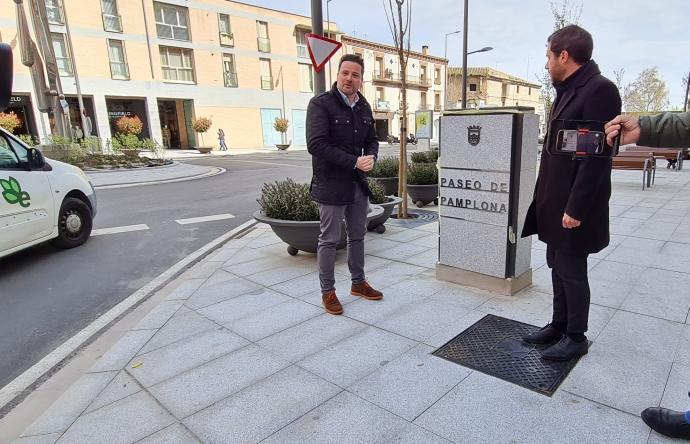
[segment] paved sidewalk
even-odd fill
[[[512,298],[434,280],[438,223],[403,227],[391,222],[383,235],[369,233],[366,242],[368,280],[386,294],[382,301],[366,301],[347,295],[348,272],[344,254],[338,253],[337,284],[345,316],[330,316],[321,309],[315,255],[288,256],[283,245],[267,226],[259,225],[243,237],[232,240],[163,289],[166,299],[147,315],[25,431],[18,443],[214,442],[251,443],[473,443],[536,442],[583,443],[665,443],[638,418],[641,410],[654,404],[682,410],[690,406],[687,394],[690,383],[690,229],[690,173],[659,170],[654,187],[641,192],[639,172],[614,171],[614,191],[611,201],[612,245],[590,258],[591,308],[589,338],[595,342],[551,398],[432,356],[432,352],[489,312],[539,326],[550,320],[551,307],[550,273],[544,264],[545,245],[536,241],[533,250],[534,285]]]
[[[224,172],[222,168],[200,165],[195,165],[177,162],[173,162],[173,164],[154,167],[146,167],[131,169],[122,169],[98,171],[86,171],[87,176],[95,188],[147,184],[180,180],[189,180],[199,178],[207,177]]]

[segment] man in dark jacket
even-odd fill
[[[311,183],[311,197],[319,206],[321,226],[317,252],[317,259],[323,304],[327,312],[333,314],[343,314],[343,309],[336,295],[334,274],[336,246],[341,237],[341,224],[344,217],[348,241],[347,245],[348,265],[352,278],[351,294],[371,300],[379,300],[383,297],[382,293],[372,288],[366,281],[364,271],[364,248],[363,241],[366,230],[366,220],[371,192],[368,186],[366,173],[372,169],[378,152],[378,144],[371,107],[359,93],[365,64],[359,55],[347,54],[342,57],[339,63],[337,81],[329,91],[312,98],[308,106],[306,124],[307,148],[312,157],[313,176]]]
[[[634,117],[630,116],[618,116],[606,125],[606,134],[610,144],[622,129],[621,144],[636,143],[640,145],[651,147],[664,147],[675,148],[690,147],[690,113],[671,113],[667,112],[651,116]],[[646,408],[641,414],[643,421],[655,431],[669,437],[690,440],[690,411],[683,412],[655,406]]]
[[[523,338],[527,343],[546,344],[559,341],[542,352],[542,358],[552,360],[567,360],[587,353],[588,347],[586,336],[590,298],[587,270],[587,256],[605,248],[609,242],[609,213],[608,204],[611,192],[611,159],[601,157],[580,159],[556,154],[554,146],[549,146],[550,140],[556,138],[547,136],[542,155],[533,201],[528,211],[522,236],[538,234],[540,240],[547,244],[547,264],[552,269],[553,296],[553,321],[540,330]],[[573,24],[553,33],[548,40],[546,68],[549,72],[557,93],[549,118],[549,128],[555,120],[580,121],[584,120],[605,122],[614,118],[621,111],[621,102],[617,87],[610,81],[601,75],[597,65],[591,58],[593,47],[592,36],[585,30]]]

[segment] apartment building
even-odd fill
[[[343,53],[354,53],[364,58],[365,69],[361,91],[372,106],[376,123],[377,134],[380,141],[385,141],[388,135],[399,135],[401,114],[402,89],[400,64],[396,47],[344,35],[340,38],[343,45],[339,54],[333,57],[338,57]],[[407,133],[415,133],[415,110],[432,110],[434,118],[434,138],[438,138],[438,120],[443,110],[444,84],[443,80],[446,73],[447,59],[430,55],[427,46],[423,46],[421,52],[410,51],[406,73],[407,97]]]
[[[272,128],[276,117],[283,116],[291,120],[287,139],[298,145],[305,144],[305,118],[308,101],[313,95],[313,74],[304,36],[310,30],[311,18],[227,0],[103,0],[84,2],[73,0],[45,0],[53,45],[61,78],[62,87],[69,105],[72,126],[81,125],[76,94],[75,71],[79,77],[86,115],[92,123],[91,134],[105,141],[114,135],[114,121],[123,116],[138,116],[144,124],[143,137],[150,137],[172,148],[188,149],[198,145],[192,126],[193,118],[210,117],[214,125],[204,137],[206,144],[217,146],[214,133],[222,127],[230,149],[270,146],[281,142],[281,135]],[[17,132],[46,138],[52,132],[48,116],[38,111],[29,72],[16,58],[13,96],[10,109],[20,116],[24,125]],[[0,8],[0,41],[17,42],[15,8]],[[67,37],[66,18],[69,24],[72,46]],[[323,27],[336,31],[335,23]]]
[[[541,84],[537,84],[489,67],[467,67],[467,107],[506,107],[523,106],[535,108],[536,114],[540,115],[540,122],[545,122],[545,107],[540,95]],[[447,87],[449,108],[461,108],[462,76],[462,68],[450,67],[448,71],[449,75]]]

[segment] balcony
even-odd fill
[[[297,44],[296,47],[297,49],[297,53],[298,57],[303,58],[309,58],[308,50],[307,45],[303,44]]]
[[[130,76],[128,66],[128,64],[124,62],[110,62],[111,75],[112,79],[123,80],[129,80]]]
[[[434,107],[434,111],[436,112],[440,112],[441,110],[441,105],[439,104],[435,104]]]
[[[385,112],[390,111],[390,105],[388,101],[378,100],[377,100],[375,104],[375,111],[383,111]]]
[[[257,41],[258,51],[261,52],[265,53],[269,53],[271,52],[270,39],[267,38],[257,37]]]
[[[427,103],[423,103],[419,105],[418,108],[419,111],[427,111],[431,109]]]
[[[440,77],[436,77],[434,80],[434,84],[437,85],[441,85],[442,83],[442,81]]]
[[[379,69],[374,72],[372,80],[375,82],[401,84],[402,82],[402,73],[395,73],[388,69],[382,72]],[[427,80],[419,76],[413,75],[406,75],[406,84],[409,86],[415,86],[428,87],[430,86]]]
[[[227,87],[237,87],[238,85],[237,73],[235,72],[225,72],[224,75],[224,86]]]
[[[273,81],[272,76],[261,76],[261,89],[264,90],[273,90]]]
[[[229,32],[220,32],[219,35],[219,39],[220,45],[225,46],[230,46],[230,47],[234,46],[234,36],[232,32],[228,33]]]
[[[117,15],[102,13],[103,26],[105,31],[116,32],[123,32],[122,26],[121,15]]]

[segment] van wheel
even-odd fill
[[[92,226],[92,215],[88,206],[80,199],[68,197],[62,203],[58,219],[58,237],[53,240],[55,246],[66,249],[77,247],[85,242],[91,234]]]

